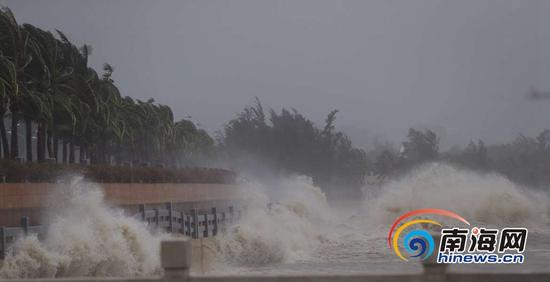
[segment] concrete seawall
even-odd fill
[[[107,203],[124,208],[130,213],[138,213],[138,205],[143,204],[151,206],[162,206],[167,202],[172,202],[175,208],[185,210],[195,208],[200,209],[215,206],[223,207],[229,202],[238,201],[236,185],[230,184],[162,183],[103,183],[99,184],[103,189]],[[19,226],[22,215],[30,217],[31,225],[41,224],[44,209],[51,205],[55,205],[55,201],[51,199],[52,192],[65,184],[45,183],[6,183],[0,185],[0,226]]]

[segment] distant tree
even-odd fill
[[[260,101],[256,99],[255,105],[246,107],[236,118],[228,122],[220,139],[220,146],[227,156],[233,163],[237,161],[241,167],[256,169],[258,161],[271,168],[274,173],[293,173],[311,176],[315,184],[321,186],[325,191],[340,192],[349,187],[355,192],[359,191],[358,187],[362,186],[367,167],[366,168],[367,159],[364,151],[353,147],[350,139],[344,134],[335,130],[335,121],[337,110],[333,110],[328,114],[322,129],[316,127],[313,122],[306,118],[295,109],[283,109],[279,112],[269,110],[269,121],[267,119]]]
[[[170,155],[166,158],[171,158],[173,163],[177,164],[179,166],[186,164],[195,164],[200,163],[205,159],[210,158],[214,148],[214,140],[204,130],[199,128],[190,120],[183,119],[175,123],[173,129],[173,137],[170,144],[168,146]]]
[[[544,131],[539,134],[536,138],[537,142],[539,146],[539,150],[544,151],[549,151],[550,149],[550,130],[546,129]]]
[[[315,157],[314,152],[318,142],[319,134],[313,123],[295,110],[282,109],[280,115],[273,110],[270,110],[270,126],[268,135],[269,139],[266,144],[267,148],[266,155],[273,163],[281,169],[291,172],[301,174],[311,174],[312,169],[311,162]]]
[[[256,98],[256,103],[252,106],[248,106],[241,112],[237,114],[237,117],[231,120],[225,125],[224,130],[220,139],[223,150],[228,154],[227,157],[234,160],[243,158],[243,154],[251,154],[261,158],[267,150],[270,138],[269,136],[270,132],[268,125],[266,123],[266,119],[264,111],[259,99]]]
[[[471,169],[479,169],[483,170],[487,169],[488,165],[488,161],[487,148],[482,140],[478,140],[477,143],[471,140],[468,145],[464,150],[464,151],[460,157],[461,164]]]
[[[435,133],[430,130],[426,130],[422,131],[411,128],[407,136],[407,141],[403,142],[403,148],[404,148],[402,156],[405,158],[408,163],[412,164],[416,164],[428,161],[432,161],[437,159],[439,149],[438,145],[439,143],[439,139]]]
[[[545,130],[535,138],[521,135],[513,142],[504,144],[489,146],[487,150],[490,161],[490,169],[506,176],[516,182],[527,185],[537,187],[543,187],[550,184],[550,174],[547,172],[550,171],[550,131]]]
[[[400,161],[399,157],[396,153],[386,149],[379,154],[376,158],[374,165],[374,173],[380,176],[388,177],[394,174],[398,170]]]

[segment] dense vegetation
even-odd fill
[[[439,139],[435,133],[429,130],[420,130],[410,129],[407,139],[402,145],[403,149],[399,152],[390,146],[379,150],[375,153],[369,153],[372,159],[371,173],[382,178],[397,177],[405,173],[414,167],[430,161],[439,161],[451,163],[456,166],[484,173],[496,172],[506,176],[512,181],[529,186],[541,188],[550,185],[550,130],[545,130],[536,137],[519,136],[513,142],[493,145],[486,145],[482,140],[472,141],[463,149],[454,148],[446,152],[440,152],[438,147]]]
[[[362,186],[367,168],[366,154],[363,150],[354,148],[349,138],[344,134],[335,130],[334,123],[337,111],[333,111],[328,114],[323,128],[317,128],[314,123],[296,111],[284,109],[279,113],[271,110],[268,118],[259,100],[256,105],[247,107],[225,126],[224,133],[220,142],[220,151],[224,153],[227,158],[238,164],[241,169],[253,170],[256,174],[261,173],[259,167],[269,168],[268,174],[292,173],[311,176],[315,184],[322,187],[331,194],[341,193],[360,192],[358,188]]]
[[[431,162],[446,162],[455,166],[484,173],[500,173],[516,183],[541,188],[550,185],[550,130],[545,130],[535,137],[520,136],[511,143],[487,145],[481,140],[473,140],[464,148],[454,147],[450,150],[441,152],[439,146],[439,137],[429,129],[410,129],[399,149],[394,146],[385,144],[366,151],[353,147],[349,138],[344,134],[334,129],[336,111],[329,112],[323,128],[318,128],[309,120],[295,110],[282,109],[280,113],[270,110],[267,116],[258,100],[256,105],[247,107],[232,120],[228,122],[220,139],[220,157],[229,159],[240,168],[262,174],[261,168],[268,168],[265,174],[280,174],[291,173],[311,176],[316,184],[330,194],[342,193],[348,195],[358,193],[368,179],[373,180],[372,184],[399,177],[420,165]]]
[[[0,134],[1,154],[4,159],[15,159],[19,157],[19,125],[21,120],[25,124],[26,161],[33,161],[33,137],[36,137],[35,148],[37,162],[53,159],[57,162],[72,163],[89,159],[93,164],[133,162],[168,162],[173,165],[184,163],[198,154],[207,153],[213,147],[213,141],[204,130],[199,129],[189,120],[174,121],[172,110],[167,106],[154,103],[153,99],[142,101],[122,96],[112,78],[113,68],[106,63],[101,74],[88,66],[89,46],[75,47],[62,32],[56,30],[57,36],[28,24],[19,25],[10,9],[4,8],[0,12],[0,118],[11,121],[10,140],[4,122],[0,122]],[[74,156],[78,146],[79,156]],[[32,128],[37,128],[35,135]]]

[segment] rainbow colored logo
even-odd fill
[[[420,215],[438,215],[456,219],[470,226],[470,223],[458,214],[447,210],[439,209],[417,209],[401,215],[392,225],[388,234],[387,243],[388,241],[388,247],[393,249],[397,256],[406,262],[408,259],[403,256],[398,246],[399,237],[406,228],[416,224],[432,224],[442,226],[442,224],[436,221],[427,219],[418,219],[406,222],[401,225],[395,230],[400,223],[408,218]],[[431,256],[435,247],[435,243],[433,238],[428,231],[420,229],[414,229],[406,234],[403,242],[406,251],[411,254],[410,257],[421,257],[424,261]]]

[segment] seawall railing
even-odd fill
[[[192,258],[191,253],[192,249],[190,239],[175,239],[161,242],[161,265],[164,270],[163,276],[140,278],[100,278],[96,277],[86,278],[32,279],[10,280],[20,282],[34,282],[38,281],[49,282],[87,282],[94,281],[117,282],[188,282],[216,282],[220,281],[231,282],[291,282],[314,281],[322,282],[327,281],[344,282],[375,281],[380,282],[425,281],[434,282],[438,281],[457,282],[496,281],[506,282],[519,281],[546,282],[550,281],[550,273],[487,273],[483,272],[471,273],[448,272],[446,264],[438,264],[433,260],[424,261],[422,271],[413,273],[391,274],[349,274],[315,275],[302,274],[290,275],[228,275],[224,276],[218,275],[194,275],[190,273]]]
[[[231,205],[226,210],[220,211],[215,207],[211,208],[210,212],[193,209],[188,215],[183,211],[177,211],[173,209],[173,203],[166,203],[166,209],[146,209],[144,204],[139,206],[140,212],[133,216],[146,222],[150,225],[154,225],[158,228],[162,228],[171,233],[178,232],[194,239],[200,238],[204,238],[217,235],[220,231],[225,232],[227,226],[237,221],[241,216],[241,210],[235,210]]]
[[[191,209],[187,214],[185,211],[174,210],[172,202],[167,202],[164,209],[156,208],[147,209],[145,204],[139,205],[139,212],[133,215],[134,218],[146,222],[149,226],[161,229],[171,233],[176,232],[194,239],[216,236],[220,233],[224,233],[229,225],[237,221],[241,216],[241,210],[236,210],[232,205],[222,211],[214,207],[208,210]],[[39,239],[46,235],[47,225],[43,225],[29,226],[30,221],[28,217],[21,217],[21,222],[19,227],[0,227],[0,259],[4,258],[11,244],[13,244],[17,238],[35,233]]]

